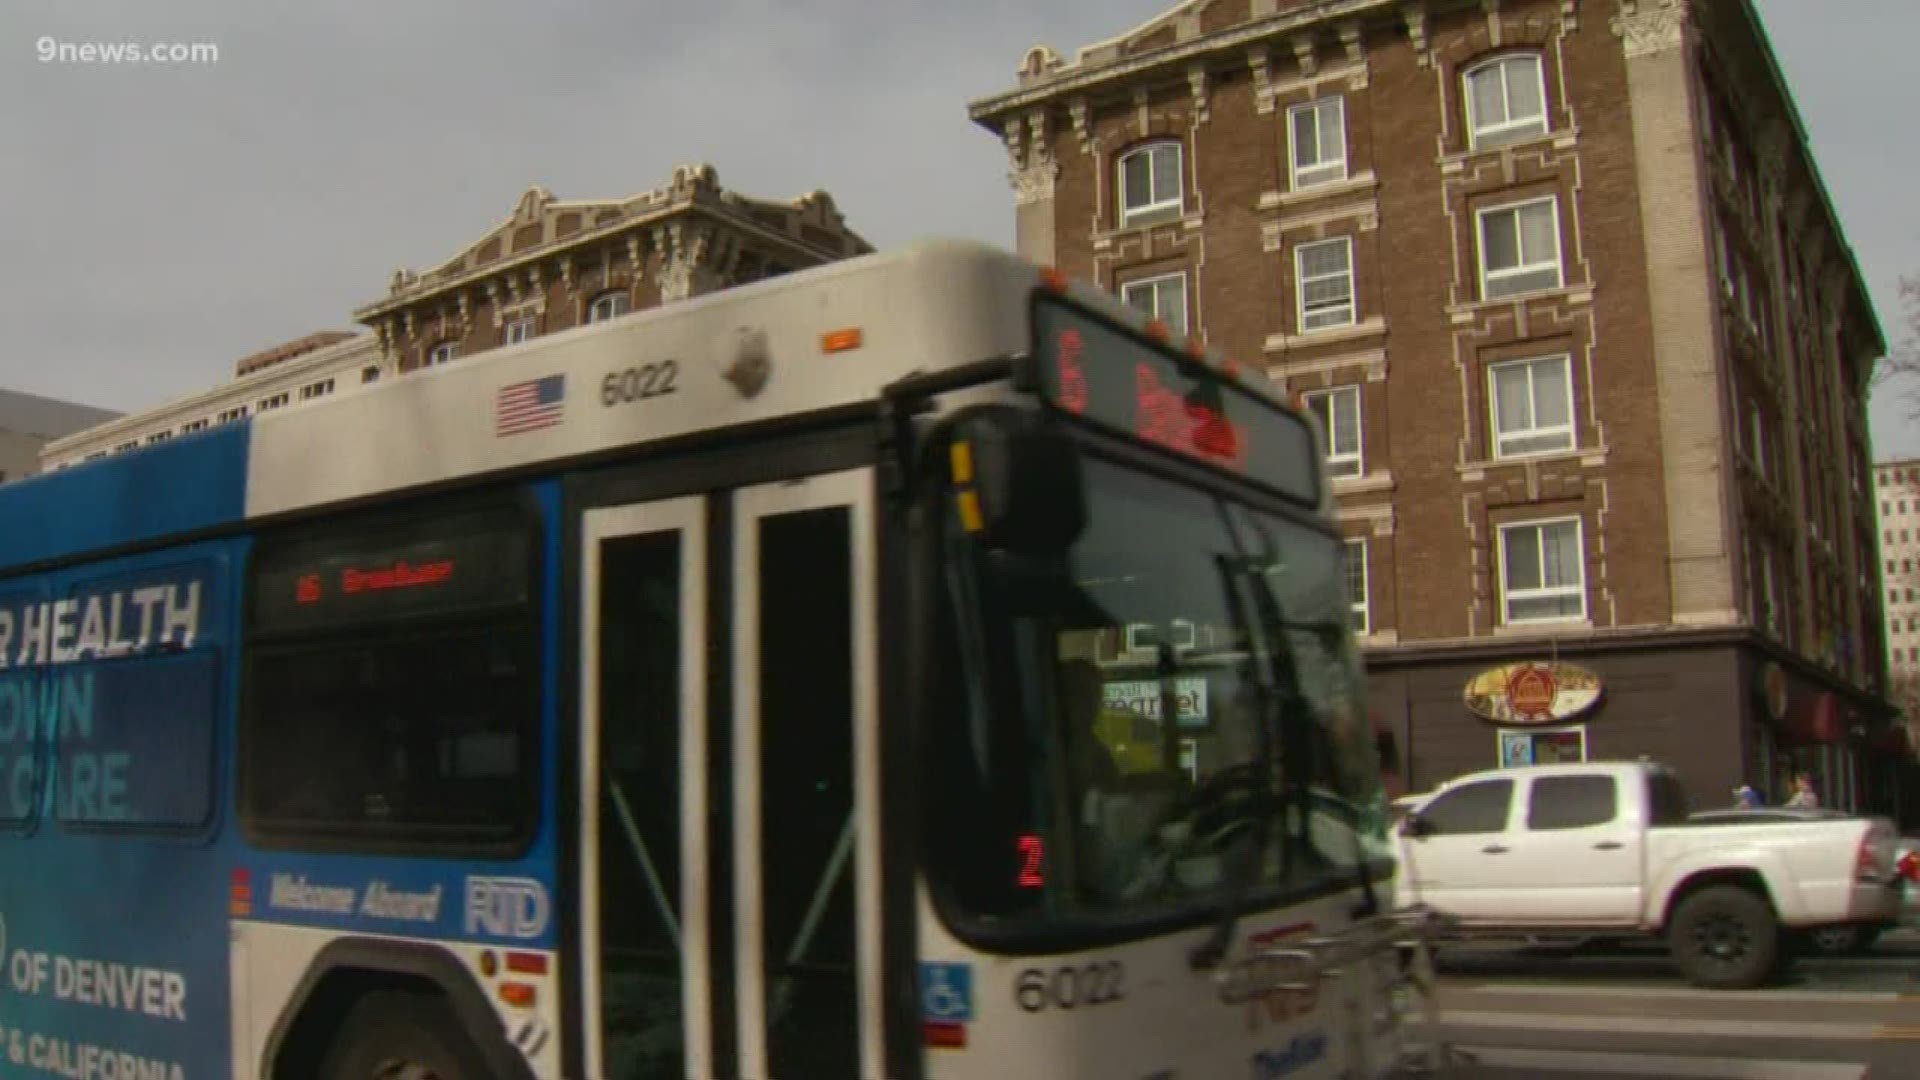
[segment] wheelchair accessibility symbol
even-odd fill
[[[920,988],[924,1021],[948,1023],[964,1023],[972,1021],[971,965],[963,963],[928,962],[920,964]]]

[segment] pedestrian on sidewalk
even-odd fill
[[[1789,808],[1815,809],[1819,807],[1820,801],[1815,791],[1811,774],[1803,771],[1796,775],[1794,793],[1784,805]]]

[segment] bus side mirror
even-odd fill
[[[989,406],[960,422],[950,445],[950,474],[963,528],[985,545],[1025,554],[1056,553],[1075,541],[1087,525],[1080,453],[1070,440],[1038,414]]]
[[[1403,837],[1414,838],[1420,838],[1433,834],[1433,826],[1416,811],[1408,814],[1400,824],[1399,832]]]

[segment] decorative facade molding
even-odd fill
[[[1423,68],[1431,66],[1433,45],[1429,38],[1428,14],[1424,3],[1416,2],[1403,5],[1401,11],[1416,58],[1417,65]]]
[[[1209,90],[1207,70],[1204,65],[1196,64],[1188,68],[1188,77],[1193,107],[1193,116],[1190,126],[1196,129],[1209,120]]]
[[[1301,72],[1309,77],[1313,75],[1319,70],[1315,43],[1312,33],[1310,31],[1296,34],[1290,40]]]
[[[1254,96],[1257,111],[1262,114],[1271,113],[1275,108],[1271,86],[1272,81],[1270,52],[1265,44],[1257,44],[1249,47],[1247,54],[1249,69],[1252,75]]]
[[[1087,154],[1098,153],[1098,139],[1092,129],[1090,104],[1086,97],[1080,96],[1069,100],[1068,107],[1070,120],[1082,153]]]
[[[1619,0],[1620,11],[1611,24],[1614,33],[1622,38],[1625,53],[1628,58],[1657,54],[1679,48],[1684,38],[1684,31],[1691,14],[1690,0]]]
[[[1035,165],[1010,170],[1008,176],[1015,195],[1016,206],[1023,207],[1050,200],[1054,197],[1056,183],[1060,170],[1058,163],[1049,160]]]

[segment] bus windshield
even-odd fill
[[[1342,543],[1337,537],[1225,496],[1087,454],[1083,454],[1087,526],[1066,549],[1036,557],[980,548],[955,521],[944,536],[945,650],[959,659],[941,696],[934,771],[936,865],[963,924],[985,934],[1072,928],[1109,938],[1160,920],[1197,920],[1241,900],[1254,904],[1358,882],[1361,866],[1383,855],[1387,811],[1363,703],[1363,677],[1350,631]]]

